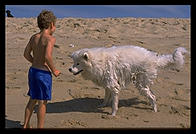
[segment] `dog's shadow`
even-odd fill
[[[108,112],[104,112],[103,109],[98,107],[103,101],[103,99],[93,98],[85,97],[87,98],[76,98],[71,100],[58,102],[50,103],[47,104],[47,108],[46,112],[49,113],[56,113],[73,112],[84,112],[91,113],[89,112],[100,113],[104,113],[108,114]],[[132,99],[119,100],[119,107],[131,107],[133,105],[137,105],[141,103],[146,104],[146,102],[142,101],[137,98],[130,98]],[[34,111],[37,112],[38,108],[37,104]],[[108,107],[110,107],[109,105]]]

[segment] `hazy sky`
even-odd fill
[[[164,17],[169,18],[190,18],[190,10],[191,6],[189,5],[6,5],[6,10],[10,10],[12,15],[16,17],[37,17],[41,10],[45,9],[53,11],[57,18],[72,17],[93,18],[97,18],[118,17],[129,17],[158,18]]]

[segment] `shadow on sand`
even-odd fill
[[[103,109],[98,107],[103,101],[103,99],[94,98],[90,98],[86,97],[87,98],[76,98],[71,100],[58,102],[50,103],[47,104],[47,113],[56,113],[73,112],[84,112],[91,113],[89,112],[100,113],[104,113],[108,114],[108,112],[104,112]],[[131,107],[133,105],[137,105],[141,103],[146,104],[148,104],[144,101],[138,100],[139,99],[135,97],[135,98],[120,100],[119,101],[119,108],[122,107]],[[36,113],[38,108],[38,107],[36,104],[35,111]],[[139,107],[134,107],[140,109],[142,109]],[[110,107],[109,105],[108,107]]]

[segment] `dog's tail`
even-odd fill
[[[159,67],[169,68],[173,70],[180,71],[180,70],[183,66],[184,62],[184,56],[188,51],[183,47],[178,47],[180,48],[176,48],[173,53],[174,54],[162,55],[158,56],[158,62],[157,62]]]

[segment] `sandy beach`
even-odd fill
[[[103,47],[109,47],[115,45],[136,45],[164,54],[168,54],[173,53],[174,49],[178,47],[184,47],[190,52],[191,47],[190,40],[190,19],[170,18],[102,18],[98,19],[78,18],[63,18],[56,21],[56,31],[54,35],[56,38],[56,43],[53,52],[53,59],[56,66],[62,73],[59,77],[53,77],[53,81],[52,100],[48,102],[45,123],[45,128],[191,128],[191,103],[190,74],[191,54],[186,54],[184,68],[179,72],[163,69],[158,71],[158,78],[154,80],[154,84],[151,88],[157,98],[158,112],[155,113],[144,97],[140,95],[137,89],[131,84],[127,89],[120,92],[119,108],[116,117],[111,117],[111,107],[98,108],[97,106],[103,101],[104,95],[104,89],[94,84],[90,81],[84,80],[81,75],[73,76],[68,70],[73,63],[70,55],[75,51],[82,48]],[[6,97],[5,111],[6,115],[5,122],[6,128],[20,128],[24,121],[24,110],[29,98],[27,95],[28,89],[28,82],[27,80],[28,70],[31,64],[27,62],[23,56],[24,49],[30,38],[34,34],[39,31],[36,18],[6,18],[6,48],[5,52],[6,58],[6,87],[5,89]],[[36,128],[37,119],[36,112],[37,106],[35,109],[31,121],[33,128]]]

